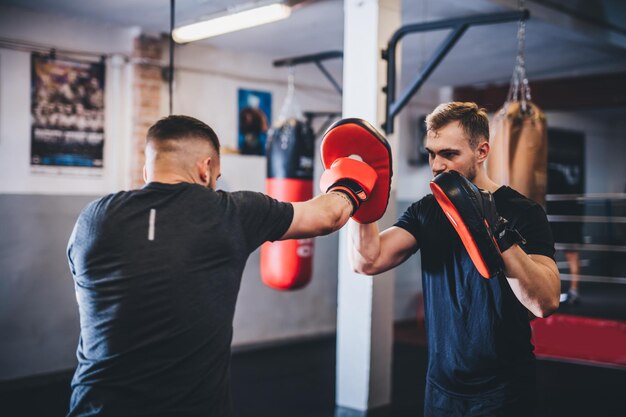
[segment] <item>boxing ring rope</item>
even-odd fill
[[[612,252],[626,252],[626,246],[620,245],[591,244],[583,243],[584,244],[566,243],[555,243],[555,249],[560,250],[572,250],[589,251]]]
[[[614,284],[626,284],[626,277],[613,277],[607,276],[585,275],[576,275],[560,273],[561,281],[568,281],[577,280],[585,282],[607,283]]]
[[[617,287],[606,289],[603,285],[626,285],[626,279],[623,275],[622,254],[626,252],[626,245],[597,243],[557,243],[555,249],[565,252],[586,252],[588,256],[577,261],[580,268],[601,267],[595,272],[615,274],[611,276],[595,274],[592,269],[586,274],[560,273],[561,280],[568,283],[584,282],[603,290],[602,295],[591,296],[591,306],[581,310],[579,305],[565,305],[564,309],[543,320],[532,320],[531,325],[536,356],[541,359],[620,369],[626,369],[626,324],[622,311],[615,305],[623,305],[614,297],[607,300],[606,296],[616,291],[621,294]],[[569,202],[573,204],[592,203],[591,210],[603,207],[605,211],[591,215],[548,215],[548,220],[552,223],[566,222],[592,225],[595,230],[598,224],[605,223],[607,228],[602,234],[603,238],[608,237],[609,242],[615,241],[614,236],[626,222],[626,216],[612,216],[615,203],[622,205],[626,202],[626,193],[591,193],[589,194],[548,194],[545,200],[549,202]],[[560,268],[572,268],[566,260],[556,264]],[[603,306],[605,302],[612,306],[608,310]],[[606,253],[597,260],[597,253]],[[567,300],[562,294],[561,302]],[[584,307],[589,300],[581,302]],[[611,268],[611,264],[618,268]]]
[[[604,200],[626,200],[626,193],[590,193],[586,194],[546,194],[546,201],[581,201]]]
[[[626,193],[589,193],[587,194],[550,194],[546,195],[546,201],[551,202],[568,202],[581,203],[588,202],[601,203],[626,202]],[[626,216],[598,215],[568,215],[548,214],[547,216],[549,223],[557,223],[561,222],[570,223],[593,223],[600,224],[604,223],[610,226],[614,224],[626,224]],[[587,243],[563,243],[555,242],[555,249],[559,251],[596,252],[621,253],[626,253],[626,245]],[[564,281],[570,281],[577,280],[583,282],[607,283],[612,284],[626,284],[626,277],[577,274],[579,275],[561,273],[561,279]],[[590,266],[589,260],[581,260],[581,266]],[[566,265],[558,265],[561,267],[566,267]]]
[[[597,216],[589,215],[585,216],[571,215],[547,215],[549,222],[572,222],[595,223],[626,223],[626,217],[610,216]]]

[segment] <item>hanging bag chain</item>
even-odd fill
[[[523,16],[518,23],[517,40],[517,53],[515,66],[507,98],[507,103],[518,101],[520,102],[521,110],[522,114],[530,114],[533,110],[527,105],[531,100],[531,94],[528,79],[526,74],[525,57],[525,46],[526,24],[525,19]],[[520,11],[524,10],[524,0],[520,0],[518,3]]]

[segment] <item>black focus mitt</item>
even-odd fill
[[[430,183],[430,187],[436,200],[457,232],[472,261],[480,274],[487,279],[496,275],[504,270],[504,264],[500,254],[513,245],[526,242],[516,230],[506,228],[507,221],[498,215],[492,194],[479,188],[455,170],[438,174]]]

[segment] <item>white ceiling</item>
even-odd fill
[[[531,11],[531,18],[527,25],[526,59],[529,78],[536,79],[626,71],[626,0],[527,0],[526,4]],[[262,53],[273,59],[343,49],[343,0],[316,0],[302,3],[287,20],[213,38],[201,42],[234,51]],[[471,27],[435,71],[428,82],[431,86],[479,84],[508,81],[512,73],[516,48],[516,23]],[[170,0],[0,0],[1,4],[96,21],[117,26],[138,26],[148,33],[169,32]],[[410,23],[514,10],[517,4],[517,0],[403,0],[403,23]],[[424,34],[408,35],[402,43],[403,77],[405,81],[413,76],[447,33],[441,31]],[[185,23],[248,1],[244,0],[176,0],[176,22]],[[333,72],[340,72],[340,63],[329,61],[328,66]]]

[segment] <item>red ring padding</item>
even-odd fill
[[[532,341],[535,347],[535,353],[537,357],[578,361],[582,361],[599,364],[606,364],[620,367],[626,370],[626,321],[603,319],[561,314],[554,314],[545,319],[536,319],[531,321],[532,333]]]

